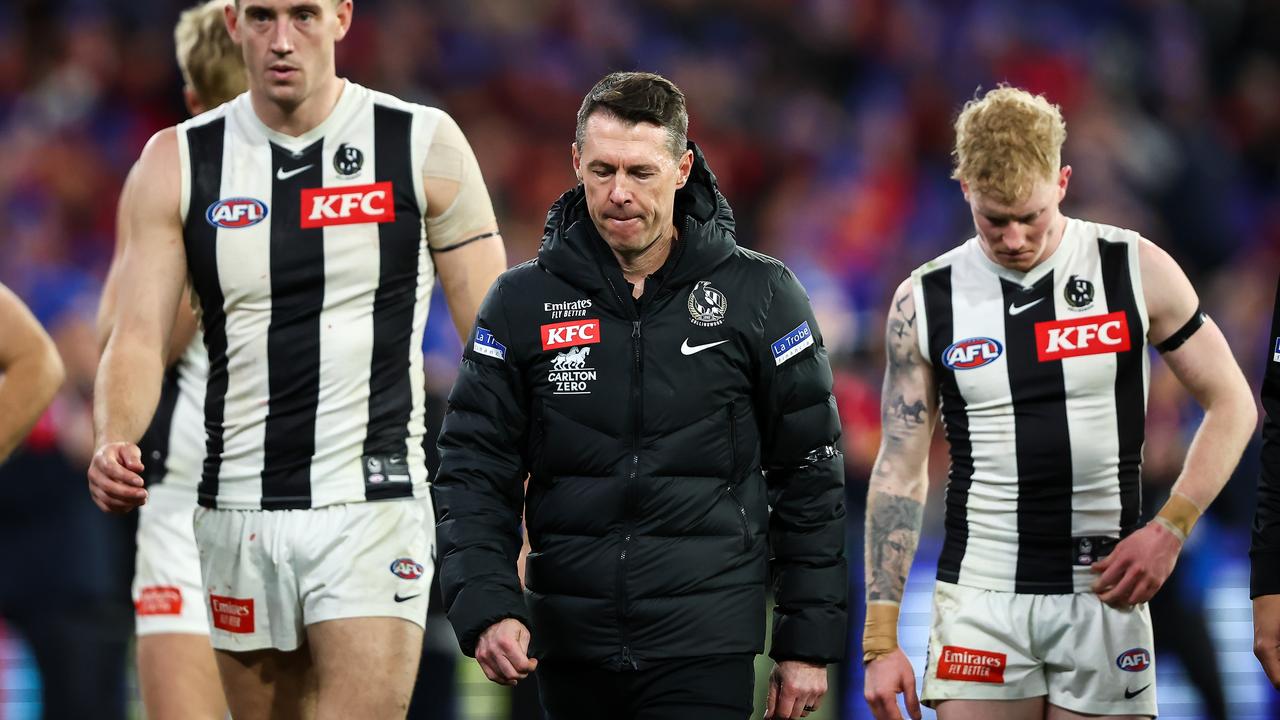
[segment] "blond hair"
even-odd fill
[[[246,73],[239,47],[234,43],[225,27],[224,10],[228,0],[207,0],[182,12],[174,31],[177,59],[184,81],[195,93],[205,108],[212,108],[230,100],[247,89]]]
[[[1066,127],[1059,107],[1049,102],[1045,97],[1002,84],[979,99],[970,100],[965,104],[955,122],[955,167],[951,178],[966,182],[974,192],[1003,205],[1014,205],[1027,199],[1038,183],[1055,178],[1061,166],[1061,149],[1066,137]]]

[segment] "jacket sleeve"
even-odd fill
[[[1275,308],[1268,343],[1261,397],[1264,414],[1262,436],[1261,467],[1251,545],[1251,597],[1280,593],[1280,289],[1278,287]]]
[[[466,345],[457,380],[451,392],[438,443],[442,463],[433,485],[438,517],[437,534],[440,545],[440,581],[445,607],[464,654],[474,656],[478,638],[491,624],[509,617],[531,626],[516,567],[521,542],[520,527],[524,497],[523,486],[527,464],[521,453],[527,422],[525,390],[507,344],[512,341],[504,313],[502,278],[491,288],[478,313],[476,326]]]
[[[775,603],[771,656],[776,660],[803,660],[820,663],[838,662],[846,657],[848,576],[845,554],[845,514],[840,423],[832,390],[832,373],[818,327],[805,292],[793,274],[786,269],[775,282],[757,358],[759,376],[756,391],[756,407],[761,429],[762,466],[765,473],[771,510],[769,532]]]

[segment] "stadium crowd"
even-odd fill
[[[847,464],[850,558],[860,557],[863,498],[878,439],[883,317],[895,282],[973,231],[950,172],[951,122],[961,102],[1003,80],[1044,94],[1062,106],[1070,130],[1063,159],[1076,170],[1065,212],[1138,230],[1175,255],[1200,292],[1204,307],[1224,329],[1251,384],[1261,376],[1272,290],[1280,260],[1280,5],[1262,0],[1221,3],[1163,0],[1074,0],[1030,4],[1009,0],[644,0],[357,0],[359,21],[339,48],[338,72],[371,88],[448,110],[467,131],[487,180],[512,264],[535,255],[547,206],[573,181],[568,147],[581,94],[607,70],[645,68],[673,78],[690,98],[690,135],[703,149],[738,217],[738,242],[787,261],[809,290],[835,366]],[[53,636],[38,644],[102,683],[80,689],[122,706],[129,636],[130,520],[95,511],[84,489],[83,471],[92,453],[91,394],[98,359],[92,319],[113,242],[116,199],[126,174],[149,135],[184,118],[170,34],[182,0],[17,0],[0,5],[0,256],[0,280],[25,300],[58,343],[68,381],[19,454],[0,470],[0,623],[16,628],[44,627]],[[1179,466],[1194,408],[1158,361],[1153,366],[1144,479],[1155,506]],[[1216,552],[1244,557],[1257,471],[1255,447],[1212,511]],[[453,383],[460,348],[439,302],[428,327],[426,381],[437,402]],[[1175,624],[1199,617],[1194,577],[1176,586]],[[1225,702],[1220,679],[1193,671],[1208,713]],[[861,705],[855,668],[837,706]],[[861,597],[861,564],[851,560],[853,598]],[[939,491],[947,463],[938,453],[931,467]]]

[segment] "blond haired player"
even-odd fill
[[[157,720],[221,720],[228,712],[209,639],[209,629],[192,522],[196,488],[204,455],[203,400],[208,365],[188,297],[183,300],[176,314],[166,362],[167,370],[156,416],[140,444],[143,453],[150,502],[140,510],[133,589],[139,682],[148,717]],[[183,11],[173,33],[177,59],[184,82],[183,94],[188,111],[195,116],[226,102],[248,89],[241,53],[225,29],[223,0],[209,0]],[[137,182],[137,172],[131,172],[122,188],[117,215],[117,243],[99,309],[98,327],[101,346],[105,347],[114,328],[123,254],[129,241],[130,196]]]
[[[1060,160],[1066,129],[1058,108],[1040,96],[1002,86],[966,104],[956,122],[955,173],[978,231],[970,240],[914,271],[892,297],[886,332],[887,366],[882,398],[883,437],[870,486],[866,524],[867,622],[864,633],[865,695],[876,719],[900,718],[896,695],[904,694],[909,715],[921,717],[911,665],[897,645],[898,607],[920,532],[927,487],[926,456],[939,411],[950,447],[944,546],[939,558],[929,650],[921,699],[944,719],[1145,718],[1156,715],[1154,652],[1146,603],[1166,580],[1190,529],[1227,480],[1254,426],[1255,409],[1244,379],[1219,329],[1200,312],[1195,291],[1169,254],[1131,231],[1063,216],[1059,209],[1072,173]],[[1169,501],[1149,524],[1139,522],[1139,483],[1150,344],[1206,411]]]
[[[90,493],[103,510],[127,511],[148,501],[138,440],[153,415],[179,303],[189,277],[209,366],[204,403],[205,450],[194,521],[213,648],[231,714],[239,720],[262,718],[404,718],[421,647],[434,555],[433,518],[425,469],[421,340],[433,281],[438,275],[460,334],[467,334],[483,294],[506,262],[492,207],[471,147],[448,114],[361,87],[335,75],[335,47],[353,22],[351,0],[241,0],[224,8],[225,25],[246,63],[249,93],[156,135],[142,153],[128,201],[128,242],[118,272],[118,313],[100,368],[95,397],[99,449],[89,470]]]

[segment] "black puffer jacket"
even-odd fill
[[[530,625],[536,657],[590,661],[613,669],[641,668],[658,659],[762,651],[767,582],[775,580],[774,658],[833,662],[845,657],[847,581],[840,433],[827,356],[806,295],[793,274],[778,261],[735,245],[733,215],[696,147],[694,171],[676,200],[677,250],[636,303],[613,257],[589,220],[581,187],[565,194],[552,206],[538,258],[503,273],[485,299],[453,390],[439,442],[442,462],[435,484],[440,515],[441,577],[446,606],[465,653],[472,655],[479,635],[492,623],[511,616]],[[532,548],[527,564],[527,606],[515,573],[522,503]]]

